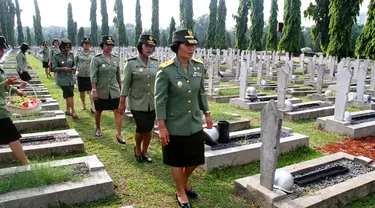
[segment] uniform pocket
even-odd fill
[[[140,98],[142,95],[142,93],[132,92],[131,91],[131,96],[135,98]]]
[[[166,112],[168,117],[176,118],[176,117],[180,116],[180,111],[175,111],[167,110],[167,112]]]

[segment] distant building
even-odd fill
[[[367,16],[367,12],[361,12],[359,16],[357,16],[357,23],[360,25],[364,25],[366,21]]]

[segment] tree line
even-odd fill
[[[271,9],[268,23],[264,23],[264,0],[239,0],[238,14],[232,15],[236,22],[236,27],[230,30],[226,30],[226,0],[210,0],[209,13],[193,20],[193,0],[179,0],[180,18],[179,26],[172,17],[167,29],[159,29],[159,0],[152,0],[152,22],[151,29],[144,29],[142,25],[140,0],[136,0],[135,13],[135,24],[125,24],[124,21],[122,0],[116,0],[113,9],[116,15],[113,20],[114,25],[109,27],[107,4],[106,0],[100,0],[101,26],[97,25],[97,0],[90,0],[90,18],[91,28],[78,27],[73,17],[71,2],[67,6],[67,28],[56,27],[42,28],[40,12],[37,0],[34,0],[35,12],[33,19],[33,28],[22,27],[21,16],[22,11],[17,0],[1,0],[0,5],[0,33],[6,37],[12,46],[26,41],[40,46],[45,39],[49,41],[54,38],[68,37],[73,45],[77,45],[83,36],[89,35],[93,46],[97,46],[101,35],[110,34],[114,36],[119,46],[135,45],[141,32],[151,33],[161,47],[171,44],[172,33],[177,29],[185,28],[192,29],[199,40],[198,47],[226,49],[231,48],[242,50],[252,50],[285,51],[295,53],[301,52],[301,48],[308,47],[315,51],[321,51],[327,54],[341,57],[359,55],[363,55],[374,58],[375,54],[375,26],[371,23],[375,18],[375,0],[370,1],[367,21],[364,27],[356,25],[356,20],[362,0],[343,1],[339,0],[315,0],[303,13],[304,17],[312,19],[316,24],[311,28],[301,27],[301,0],[284,0],[283,27],[282,31],[278,31],[278,0],[271,0]],[[17,20],[17,31],[14,30],[16,16]],[[58,33],[53,29],[59,29]]]

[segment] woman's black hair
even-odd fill
[[[104,42],[101,42],[100,44],[100,48],[103,49],[104,46]]]
[[[177,54],[178,52],[178,50],[180,46],[182,43],[183,42],[177,42],[173,43],[170,47],[173,52]]]
[[[138,42],[136,46],[137,50],[138,50],[139,54],[142,54],[142,47],[143,43],[142,42]]]
[[[30,48],[28,46],[24,45],[23,44],[20,48],[23,53],[24,53]]]

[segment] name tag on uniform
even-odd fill
[[[202,76],[201,72],[199,72],[195,71],[192,75],[192,77],[201,77]]]
[[[142,68],[144,66],[140,65],[137,65],[136,68]]]
[[[174,79],[181,79],[183,77],[176,75],[178,76],[174,76]]]
[[[150,65],[149,68],[157,68],[159,66],[154,65]]]

